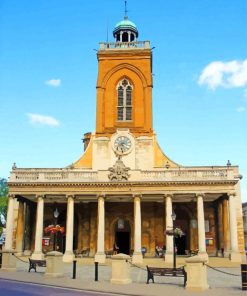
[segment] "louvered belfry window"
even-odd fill
[[[117,108],[118,114],[118,121],[127,121],[132,120],[132,92],[133,88],[130,83],[125,77],[124,79],[120,81],[117,88],[118,92],[118,104]]]

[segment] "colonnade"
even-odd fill
[[[141,243],[142,231],[141,227],[142,223],[141,216],[141,202],[142,198],[141,194],[133,195],[134,211],[134,250],[132,259],[133,263],[142,263]],[[95,257],[95,261],[102,263],[105,262],[105,195],[98,195],[98,217],[97,240],[97,251]],[[229,202],[229,219],[230,241],[230,259],[233,261],[238,261],[240,255],[238,245],[237,222],[236,217],[235,196],[232,192],[228,194]],[[74,259],[73,246],[74,220],[74,204],[75,196],[71,195],[67,195],[67,209],[66,232],[66,246],[63,260],[66,262],[70,262]],[[34,251],[32,254],[32,259],[43,259],[44,255],[42,251],[43,223],[44,213],[44,195],[36,195],[37,205],[35,243]],[[204,258],[207,258],[205,236],[204,204],[205,194],[199,193],[195,195],[197,202],[197,213],[198,235],[198,255]],[[13,242],[14,214],[14,195],[9,195],[9,200],[7,216],[6,237],[5,249],[11,251]],[[172,212],[173,194],[164,194],[164,209],[166,225],[166,229],[172,229],[173,227]],[[166,237],[166,253],[165,260],[168,262],[172,262],[173,254],[173,240],[172,236],[168,235]],[[17,251],[21,251],[21,244],[17,242]],[[17,236],[19,235],[17,230]]]

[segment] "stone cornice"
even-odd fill
[[[196,185],[234,185],[238,183],[238,180],[207,180],[203,181],[199,180],[200,181],[145,181],[137,182],[139,181],[133,182],[96,182],[9,182],[8,185],[10,187],[41,187],[39,186],[48,187],[86,187],[90,188],[95,187],[114,187],[118,188],[118,187],[141,186],[164,186],[164,187],[172,185],[178,186],[183,185],[189,185],[187,186]]]

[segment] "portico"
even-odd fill
[[[236,212],[234,200],[236,196],[235,191],[229,191],[236,181],[231,178],[231,170],[227,170],[227,175],[222,174],[223,167],[218,172],[211,188],[206,183],[203,190],[200,180],[192,181],[190,177],[190,170],[182,169],[183,179],[170,181],[169,175],[176,175],[176,169],[156,172],[155,176],[150,174],[148,181],[146,172],[143,182],[132,181],[121,183],[104,183],[97,182],[97,174],[93,174],[95,180],[65,186],[64,178],[59,180],[57,172],[57,179],[50,190],[46,192],[47,182],[40,182],[38,191],[43,193],[35,193],[36,180],[30,180],[24,185],[25,170],[16,168],[12,174],[13,180],[19,180],[13,184],[8,217],[8,229],[15,227],[13,218],[14,208],[11,204],[19,198],[18,233],[19,251],[23,252],[32,251],[32,258],[43,258],[42,245],[43,231],[47,224],[49,216],[48,211],[55,201],[61,212],[66,210],[66,235],[64,253],[64,261],[69,262],[73,260],[75,250],[81,251],[89,247],[91,256],[95,256],[95,260],[99,262],[105,262],[105,252],[112,249],[116,235],[114,226],[119,219],[128,221],[130,228],[130,245],[129,249],[133,254],[133,261],[137,263],[142,261],[141,247],[146,247],[148,256],[154,256],[156,244],[166,247],[165,261],[172,262],[173,250],[172,237],[164,235],[165,230],[174,226],[171,218],[172,210],[176,211],[178,217],[175,225],[186,230],[184,252],[199,249],[199,256],[217,255],[227,237],[226,233],[220,231],[224,223],[223,216],[229,216],[230,247],[223,251],[230,254],[233,261],[239,253],[239,244],[236,221]],[[23,233],[26,232],[27,225],[23,227],[26,218],[28,205],[32,203],[37,212],[31,223],[36,224],[33,234],[34,240],[29,242],[30,250],[25,250]],[[77,245],[73,244],[74,228],[74,215],[81,216],[80,228],[81,238]],[[224,203],[229,201],[229,212],[224,215],[218,213]],[[36,178],[44,177],[51,172],[36,172]],[[7,245],[10,250],[13,246],[9,242],[11,237],[7,236]],[[210,169],[204,169],[204,174],[210,177]],[[74,173],[67,170],[67,177]],[[157,176],[164,176],[158,182]],[[208,225],[205,230],[205,220]],[[212,241],[207,245],[207,239]],[[91,215],[87,215],[90,208]],[[215,207],[218,209],[215,216]],[[219,221],[217,227],[215,221]],[[215,170],[212,175],[216,176]],[[26,211],[20,210],[25,207]],[[207,183],[205,176],[203,180]],[[13,194],[16,190],[18,194]]]

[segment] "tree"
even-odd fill
[[[8,191],[7,180],[3,178],[0,178],[0,228],[4,227],[6,223],[7,213]]]

